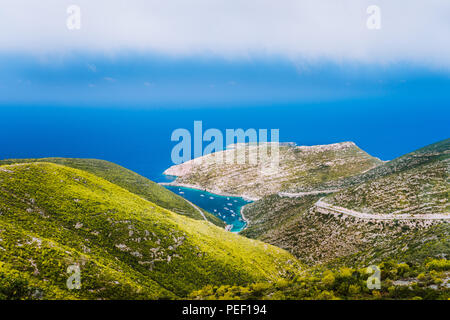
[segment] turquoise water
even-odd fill
[[[251,202],[239,197],[222,196],[201,190],[184,187],[174,186],[164,186],[169,190],[183,197],[193,203],[218,217],[228,225],[232,225],[231,232],[238,232],[245,228],[246,224],[241,215],[240,211],[243,206]]]

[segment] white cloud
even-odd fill
[[[49,52],[66,52],[72,50],[100,51],[113,54],[127,50],[143,52],[155,52],[173,55],[214,54],[230,58],[246,58],[255,55],[279,55],[291,58],[313,59],[324,58],[336,61],[349,60],[384,63],[406,61],[450,67],[450,1],[446,0],[341,0],[187,0],[131,0],[123,1],[101,0],[2,0],[0,7],[0,51],[24,51],[36,53]],[[81,30],[68,30],[66,23],[68,16],[67,7],[74,4],[81,8]],[[367,7],[375,4],[381,8],[381,30],[368,30],[366,23],[368,18]]]

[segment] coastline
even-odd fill
[[[245,204],[247,205],[242,206],[240,210],[240,214],[242,218],[245,222],[245,227],[243,228],[238,232],[237,232],[238,234],[248,228],[249,224],[250,221],[245,217],[244,212],[244,208],[249,204]]]
[[[247,201],[251,201],[253,202],[258,200],[258,198],[252,198],[240,195],[231,194],[227,193],[223,193],[216,192],[213,190],[197,187],[199,186],[189,184],[173,182],[160,182],[159,185],[165,186],[169,186],[182,187],[196,190],[209,192],[209,193],[224,197],[239,197]],[[244,216],[244,208],[251,203],[247,203],[240,208],[239,212],[242,218],[245,223],[245,227],[240,230],[236,232],[230,231],[231,232],[238,234],[249,227],[250,220]]]
[[[238,197],[242,198],[247,201],[251,201],[253,202],[259,200],[260,198],[245,196],[247,195],[232,194],[230,193],[220,192],[216,190],[209,189],[200,187],[196,185],[182,183],[174,182],[161,182],[157,184],[159,184],[163,186],[176,186],[188,188],[197,190],[204,191],[221,196],[228,197]]]

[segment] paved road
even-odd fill
[[[191,202],[186,199],[183,199],[187,202],[193,207],[201,214],[204,219],[204,220],[209,222],[201,209]]]
[[[287,197],[292,198],[301,197],[309,195],[313,195],[324,194],[334,193],[340,191],[340,189],[334,189],[332,190],[322,190],[305,192],[293,193],[284,192],[280,192],[277,194],[281,197]]]

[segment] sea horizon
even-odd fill
[[[399,102],[386,100],[383,107],[380,102],[373,101],[359,102],[360,108],[355,108],[355,102],[347,101],[317,104],[309,104],[298,103],[240,107],[197,108],[190,105],[185,108],[145,108],[140,109],[109,107],[39,106],[28,105],[0,106],[4,116],[0,119],[0,134],[8,139],[4,140],[0,152],[0,159],[21,158],[67,157],[74,158],[92,158],[111,161],[136,172],[155,182],[168,182],[162,172],[174,164],[171,159],[171,151],[176,143],[170,140],[172,132],[179,128],[193,129],[194,120],[202,120],[204,129],[216,128],[224,132],[229,128],[279,129],[280,133],[279,142],[293,142],[299,145],[320,145],[351,141],[355,142],[361,149],[384,161],[390,160],[430,144],[448,138],[449,118],[445,103],[433,105],[434,112],[419,106],[403,105]],[[395,103],[401,104],[394,108],[390,106]]]

